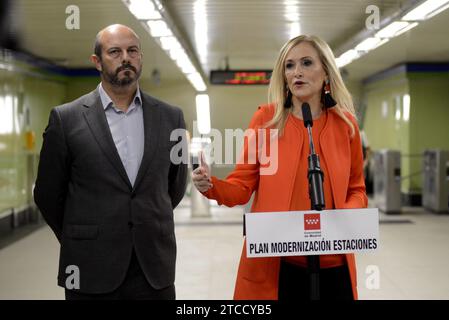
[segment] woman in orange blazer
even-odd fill
[[[363,173],[362,147],[352,99],[344,84],[335,62],[334,56],[328,45],[317,36],[299,36],[287,42],[281,50],[275,64],[269,86],[269,99],[272,103],[259,107],[248,126],[254,134],[249,134],[245,140],[242,158],[228,177],[222,180],[210,176],[208,166],[204,163],[192,173],[192,180],[199,191],[209,198],[230,207],[247,203],[255,191],[251,212],[310,210],[307,178],[309,147],[307,131],[303,125],[301,106],[305,101],[309,103],[314,121],[312,132],[316,151],[319,155],[324,177],[323,185],[325,197],[326,209],[366,208],[367,202]],[[258,258],[247,258],[244,243],[239,266],[234,295],[234,299],[309,299],[309,289],[306,258],[301,256]],[[320,255],[320,299],[357,299],[356,265],[354,254]],[[268,156],[262,160],[263,149],[267,151]]]

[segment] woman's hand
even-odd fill
[[[196,188],[201,192],[205,192],[211,188],[213,187],[210,176],[210,170],[208,165],[205,159],[204,155],[202,151],[200,151],[200,166],[192,172],[192,180]]]

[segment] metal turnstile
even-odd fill
[[[449,192],[449,150],[436,150],[424,150],[423,167],[423,173],[422,206],[427,209],[437,212],[448,212]]]
[[[374,201],[376,206],[382,211],[386,213],[400,213],[401,209],[401,156],[400,151],[384,149],[375,152],[374,157]]]

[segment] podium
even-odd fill
[[[379,219],[378,208],[372,209],[344,209],[340,210],[267,212],[263,213],[245,213],[246,254],[248,258],[294,256],[307,256],[310,275],[310,300],[316,300],[320,299],[319,277],[319,255],[356,253],[361,252],[375,252],[379,246]],[[310,260],[318,262],[310,269]]]
[[[375,252],[379,246],[379,216],[377,207],[367,209],[351,209],[312,211],[289,211],[281,212],[245,213],[246,248],[247,258],[293,256],[303,256],[329,254],[340,254],[366,252]]]

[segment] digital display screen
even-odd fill
[[[271,70],[215,70],[210,73],[210,84],[229,85],[265,85],[269,84],[270,79],[272,72]]]

